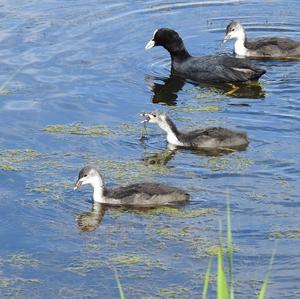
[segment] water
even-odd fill
[[[197,55],[232,51],[232,42],[221,48],[227,22],[238,17],[246,27],[249,37],[281,35],[300,39],[299,1],[112,1],[33,1],[2,1],[0,24],[0,82],[6,84],[0,98],[1,236],[1,268],[0,279],[1,297],[34,298],[119,298],[112,266],[118,271],[127,298],[199,298],[208,261],[217,243],[218,219],[225,221],[226,197],[230,196],[232,215],[233,237],[235,245],[234,268],[235,287],[238,298],[253,298],[265,276],[271,254],[277,238],[277,254],[271,274],[267,298],[296,298],[300,296],[299,277],[299,234],[300,120],[299,116],[300,62],[261,61],[257,63],[269,71],[258,86],[246,87],[230,97],[222,88],[199,86],[169,78],[169,56],[163,48],[155,48],[147,52],[143,49],[157,27],[170,27],[179,31],[191,53]],[[144,213],[114,209],[91,211],[91,189],[85,187],[74,193],[72,188],[80,168],[87,163],[97,163],[109,186],[145,180],[160,181],[185,188],[191,193],[192,202],[179,210]],[[204,127],[210,125],[220,125],[247,131],[251,141],[248,150],[220,156],[208,156],[180,150],[164,165],[146,165],[144,160],[166,149],[165,137],[158,128],[148,127],[146,138],[141,141],[142,128],[139,113],[155,109],[168,111],[180,127]],[[68,134],[100,126],[94,135]],[[66,133],[42,131],[50,125],[65,125],[58,127]],[[215,290],[214,283],[209,290],[213,299]]]

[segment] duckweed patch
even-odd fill
[[[300,239],[300,229],[291,229],[293,230],[289,230],[275,231],[270,233],[269,237],[273,239]]]
[[[87,273],[103,267],[111,268],[112,265],[117,267],[134,265],[139,264],[146,266],[148,268],[158,266],[163,267],[160,261],[156,260],[143,256],[135,254],[123,255],[110,257],[105,261],[97,259],[82,260],[73,264],[66,268],[66,270],[81,275],[86,275]]]
[[[252,165],[253,163],[254,162],[249,159],[245,159],[241,156],[237,156],[233,157],[233,156],[229,157],[219,156],[215,156],[217,157],[212,157],[207,160],[207,167],[213,171],[225,171],[223,170],[230,171],[242,171],[246,169]]]
[[[123,161],[103,160],[97,160],[95,164],[99,166],[99,169],[103,170],[107,175],[107,177],[111,177],[116,180],[122,183],[127,183],[138,179],[141,180],[148,179],[154,176],[161,176],[168,175],[172,173],[172,169],[161,165],[146,165],[140,161],[136,160]]]
[[[172,108],[183,112],[195,112],[200,111],[213,112],[217,112],[222,111],[222,108],[218,106],[210,105],[206,105],[208,106],[200,106],[188,107]]]
[[[157,216],[163,214],[173,218],[189,218],[202,216],[215,213],[215,209],[207,208],[191,210],[184,209],[180,208],[170,207],[161,207],[153,209],[146,211],[142,211],[136,212],[142,214],[147,217],[148,216]]]
[[[80,135],[88,136],[90,137],[107,136],[112,134],[112,132],[108,127],[101,125],[94,126],[90,127],[84,126],[83,125],[79,123],[74,123],[76,124],[56,125],[50,125],[45,128],[42,129],[42,131],[49,133],[63,134]]]
[[[12,92],[6,89],[0,89],[0,95],[7,95],[11,93]]]
[[[105,267],[106,265],[106,263],[97,259],[92,259],[88,260],[82,260],[76,263],[72,264],[64,270],[71,272],[81,275],[86,275],[87,272],[93,271],[99,268]]]
[[[163,288],[159,289],[158,294],[159,297],[162,298],[189,298],[189,289],[184,287],[179,287],[181,286],[174,285],[174,286],[167,288]]]
[[[39,265],[39,261],[38,260],[33,258],[32,255],[21,253],[17,254],[15,254],[8,257],[4,262],[8,263],[11,265],[22,268],[27,267],[36,267]]]
[[[7,171],[20,171],[21,169],[22,164],[28,161],[35,159],[38,155],[36,151],[35,151],[31,149],[20,150],[13,149],[9,150],[4,150],[0,151],[0,170]]]

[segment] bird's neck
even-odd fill
[[[161,123],[159,123],[159,127],[167,133],[167,139],[169,143],[177,145],[180,145],[180,142],[178,138],[179,134],[179,132],[174,122],[169,118],[167,118],[165,122]]]
[[[245,46],[246,37],[244,31],[243,34],[240,35],[237,39],[234,46],[234,50],[237,55],[241,55],[242,56],[246,54],[247,50]]]
[[[94,202],[99,203],[105,203],[104,196],[104,183],[101,177],[99,176],[100,177],[95,177],[91,182],[91,184],[93,188],[93,198]]]
[[[171,56],[172,63],[175,63],[182,62],[191,57],[191,56],[185,48],[185,46],[183,49],[170,51],[169,52]]]
[[[178,62],[182,62],[189,58],[191,56],[185,47],[185,46],[181,38],[178,40],[176,40],[176,43],[168,44],[165,46],[166,50],[170,53],[172,61],[172,64]]]

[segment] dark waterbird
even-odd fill
[[[179,204],[188,201],[190,197],[184,190],[159,183],[139,183],[113,189],[107,189],[104,184],[104,182],[100,174],[96,168],[92,166],[85,166],[80,170],[78,179],[75,185],[74,191],[82,185],[88,184],[93,187],[93,198],[94,202],[105,204],[112,206],[119,206],[148,208],[153,207]]]
[[[194,57],[190,55],[178,33],[172,29],[162,28],[154,31],[152,39],[147,44],[145,48],[150,49],[155,46],[162,46],[170,53],[172,62],[172,71],[185,78],[198,82],[230,83],[239,82],[247,82],[253,80],[258,80],[266,71],[257,67],[246,60],[239,59],[225,55],[214,55],[199,57]]]
[[[226,29],[226,34],[224,38],[224,42],[230,39],[236,39],[234,46],[234,51],[236,55],[248,57],[267,58],[300,58],[300,42],[284,37],[264,37],[252,40],[247,40],[245,30],[243,26],[240,22],[236,21],[231,21]]]
[[[178,130],[175,124],[167,114],[159,111],[155,111],[151,113],[145,113],[141,114],[146,118],[142,123],[155,123],[163,130],[167,133],[167,141],[172,145],[176,147],[181,147],[194,149],[201,148],[209,149],[222,148],[239,149],[243,149],[247,146],[249,142],[246,134],[225,128],[219,127],[212,127],[204,129],[199,129],[191,131],[186,132],[182,132]]]

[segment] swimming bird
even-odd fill
[[[263,58],[300,58],[300,42],[293,40],[289,38],[281,37],[264,37],[252,40],[247,40],[245,30],[243,26],[240,22],[236,21],[231,21],[226,29],[226,34],[224,38],[224,42],[230,39],[236,39],[234,46],[234,53],[240,56]]]
[[[155,46],[162,46],[170,53],[172,69],[176,74],[185,78],[198,82],[209,82],[222,83],[245,82],[253,80],[256,80],[266,72],[265,70],[259,68],[245,60],[239,59],[225,55],[215,55],[199,57],[195,57],[191,56],[185,47],[183,41],[177,32],[171,29],[165,28],[161,28],[154,31],[152,39],[146,44],[145,49],[150,49]]]
[[[88,184],[93,187],[93,200],[96,202],[113,206],[119,206],[147,208],[160,206],[181,204],[189,200],[190,196],[184,190],[158,183],[139,183],[113,189],[107,189],[101,176],[97,169],[93,166],[85,166],[80,170],[77,181],[75,185],[74,191],[82,185]]]
[[[147,118],[141,122],[146,123],[155,123],[163,130],[167,133],[167,140],[170,144],[175,146],[180,147],[195,149],[206,149],[227,148],[234,149],[247,146],[249,142],[246,134],[244,133],[234,131],[226,128],[218,127],[211,127],[204,129],[199,129],[187,132],[182,132],[178,130],[175,124],[167,114],[159,111],[155,111],[151,113],[144,113],[141,115]]]

